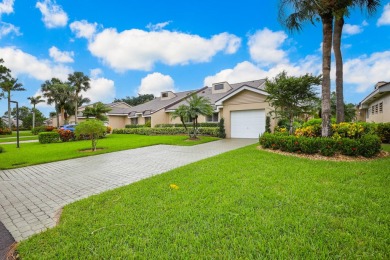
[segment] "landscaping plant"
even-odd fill
[[[76,126],[75,130],[75,134],[78,138],[83,135],[89,136],[90,139],[92,143],[92,151],[96,151],[96,148],[99,137],[105,134],[106,130],[106,128],[101,120],[93,119],[92,120],[88,120],[80,123]]]

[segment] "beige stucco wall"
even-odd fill
[[[169,118],[169,124],[181,124],[180,118],[178,118],[172,119],[171,114],[172,113],[167,113]],[[206,119],[208,119],[204,116],[200,115],[198,118],[198,123],[202,123],[206,122]]]
[[[125,128],[126,123],[127,124],[130,124],[130,119],[125,115],[121,116],[109,115],[108,118],[108,124],[112,129]]]
[[[266,96],[251,91],[245,90],[227,100],[223,104],[223,108],[220,112],[225,121],[225,129],[227,138],[231,138],[231,121],[230,117],[231,111],[253,110],[258,109],[264,109],[266,117],[272,109],[269,104],[266,100],[265,102]],[[275,120],[271,119],[271,130],[275,125]]]
[[[368,117],[364,118],[366,122],[372,122],[379,123],[390,122],[390,93],[387,93],[387,94],[376,100],[369,105],[368,113]],[[379,103],[383,102],[383,109],[382,113],[380,113],[378,108],[378,112],[377,114],[374,110],[374,114],[372,114],[372,106],[374,106]]]
[[[168,112],[167,114],[164,109],[162,109],[158,111],[151,115],[151,127],[155,127],[158,124],[166,124],[171,123],[170,121],[171,119]]]

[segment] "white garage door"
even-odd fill
[[[247,110],[245,111],[231,111],[231,138],[258,138],[260,134],[262,134],[265,130],[265,110]]]

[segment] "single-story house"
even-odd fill
[[[175,93],[170,91],[162,92],[160,97],[146,103],[132,107],[130,113],[128,114],[129,124],[144,124],[150,120],[152,128],[158,124],[180,123],[180,118],[172,119],[171,113],[182,104],[186,104],[186,100],[191,94],[195,93],[200,96],[203,96],[209,99],[214,109],[213,115],[205,117],[200,115],[197,122],[218,122],[222,116],[225,120],[225,129],[228,138],[256,138],[265,131],[266,116],[272,109],[269,104],[265,100],[268,94],[264,90],[265,84],[265,80],[255,80],[240,83],[230,84],[227,82],[214,83],[211,87],[205,87],[198,90]],[[271,127],[276,123],[271,120]]]
[[[373,92],[372,92],[359,103],[358,108],[358,121],[381,123],[390,122],[390,82],[381,81],[376,84]]]

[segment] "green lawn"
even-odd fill
[[[99,140],[97,148],[104,148],[95,152],[86,152],[80,150],[91,149],[91,141],[87,140],[83,141],[47,144],[33,143],[21,143],[19,149],[13,144],[1,145],[4,149],[3,153],[0,153],[0,169],[7,169],[56,161],[105,153],[135,148],[153,145],[163,144],[189,146],[216,140],[219,138],[201,136],[199,141],[188,141],[188,136],[154,136],[134,135],[112,134],[104,138]]]
[[[34,135],[30,132],[32,131],[27,130],[29,131],[21,131],[19,132],[19,136],[32,136]],[[10,135],[0,135],[0,139],[4,138],[15,137],[17,136],[17,132],[16,131],[12,131],[12,134]]]
[[[3,137],[0,138],[0,143],[11,142],[16,142],[17,140],[17,138],[15,137],[9,137],[9,136],[5,138]],[[38,136],[34,136],[30,135],[32,136],[20,136],[20,141],[34,140],[38,140]]]
[[[18,250],[22,259],[234,259],[354,259],[358,258],[375,259],[390,259],[390,200],[389,196],[390,178],[390,157],[366,162],[339,162],[315,161],[260,151],[253,145],[179,168],[139,182],[76,202],[65,207],[59,226],[20,243]],[[180,189],[171,189],[169,184],[176,184]]]

